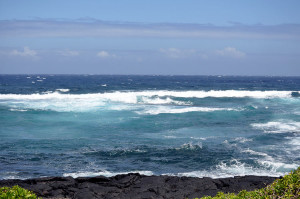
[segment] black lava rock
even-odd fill
[[[128,173],[130,174],[119,175],[109,178],[101,176],[95,177],[74,178],[70,177],[52,177],[23,180],[0,180],[0,186],[11,186],[18,185],[35,193],[40,197],[48,198],[96,199],[100,198],[107,199],[128,199],[126,198],[135,199],[149,199],[153,198],[158,199],[162,199],[166,198],[170,199],[193,198],[205,196],[213,196],[220,191],[227,193],[237,193],[242,190],[246,190],[248,191],[265,187],[276,179],[275,177],[252,176],[248,176],[229,178],[216,179],[206,178],[183,177],[167,176],[146,176],[135,173]]]

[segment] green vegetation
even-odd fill
[[[22,188],[18,186],[14,186],[12,187],[1,187],[0,190],[0,199],[38,199],[36,195],[32,192]]]
[[[257,190],[248,192],[244,190],[240,192],[236,195],[231,193],[227,194],[220,192],[214,197],[203,197],[200,199],[299,199],[300,197],[300,166],[298,169],[285,176],[281,179],[276,180],[274,183],[264,188]]]

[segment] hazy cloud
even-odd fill
[[[31,50],[29,47],[25,47],[24,46],[23,51],[14,50],[9,53],[10,55],[17,56],[28,57],[37,58],[37,52],[35,50]]]
[[[39,20],[2,20],[0,23],[0,36],[5,37],[75,37],[155,37],[194,38],[244,38],[246,39],[253,38],[288,39],[300,39],[300,24],[285,24],[269,26],[265,25],[252,25],[234,24],[230,26],[217,26],[209,24],[187,24],[165,23],[143,24],[145,23],[123,23],[100,21],[99,20],[83,21]]]
[[[97,53],[97,56],[101,58],[107,58],[112,57],[116,57],[116,55],[114,54],[112,54],[106,51],[101,51]]]
[[[172,48],[168,48],[166,49],[160,49],[159,51],[168,57],[177,59],[178,58],[184,58],[195,54],[196,51],[192,49],[187,50],[185,49]]]
[[[64,51],[59,51],[59,55],[60,54],[67,57],[71,57],[78,56],[80,53],[78,51],[66,50],[62,50]]]
[[[227,47],[221,50],[217,50],[216,53],[217,55],[225,57],[239,58],[243,58],[247,55],[245,53],[240,51],[235,48],[231,47]]]

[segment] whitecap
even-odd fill
[[[183,107],[185,108],[179,107],[181,108],[175,107],[171,107],[162,106],[158,107],[151,107],[151,109],[146,109],[142,111],[137,111],[135,112],[142,115],[145,114],[151,115],[166,114],[175,114],[191,112],[204,112],[223,111],[238,111],[237,109],[229,108],[219,108],[201,107]]]
[[[190,137],[191,139],[200,140],[207,140],[209,138],[213,138],[211,137],[205,137],[207,138],[201,137]]]
[[[66,89],[60,88],[62,89],[56,89],[56,91],[63,92],[69,92],[70,90],[71,89]]]
[[[253,141],[253,139],[251,139],[243,137],[238,137],[233,140],[235,141],[239,141],[237,142],[243,143]]]
[[[250,148],[243,150],[240,152],[247,153],[254,155],[262,156],[267,158],[271,160],[273,158],[267,154],[262,152],[259,152],[249,149]]]
[[[25,112],[28,110],[24,109],[16,109],[12,108],[8,110],[12,111]]]
[[[168,135],[170,136],[163,136],[166,138],[176,138],[178,137],[174,136]]]
[[[294,132],[299,133],[300,131],[300,122],[297,122],[289,120],[282,120],[278,121],[273,121],[265,123],[257,123],[251,124],[251,126],[257,129],[263,130],[266,133],[281,133]]]
[[[54,93],[32,94],[25,95],[23,94],[0,94],[0,100],[7,100],[11,103],[21,102],[24,103],[24,108],[30,108],[47,109],[61,111],[67,111],[98,110],[103,108],[102,106],[113,103],[119,103],[145,105],[175,105],[173,106],[161,106],[153,107],[155,106],[144,107],[138,106],[141,108],[135,113],[142,114],[155,115],[163,113],[174,113],[199,112],[226,111],[240,111],[243,109],[211,107],[191,107],[192,103],[186,100],[178,100],[172,99],[179,97],[186,98],[193,97],[197,97],[201,98],[206,97],[227,97],[234,96],[232,97],[254,96],[259,97],[274,96],[281,97],[290,95],[290,91],[280,91],[276,92],[268,91],[167,91],[163,90],[157,91],[146,91],[134,92],[130,91],[124,92],[119,91],[115,92],[95,93],[89,94],[67,94],[71,90],[64,88],[58,88]],[[177,105],[184,106],[186,107],[180,107]],[[239,93],[244,92],[246,93]]]
[[[169,97],[165,98],[153,97],[155,98],[151,97],[147,97],[143,96],[138,99],[138,103],[147,104],[167,104],[184,105],[190,105],[193,103],[189,102],[185,102],[174,100],[173,100]]]
[[[54,94],[45,95],[35,94],[24,95],[18,94],[0,94],[0,99],[34,99],[34,100],[38,99],[61,98],[67,98],[71,99],[82,98],[86,99],[91,98],[99,98],[127,103],[138,103],[141,98],[144,99],[147,97],[149,101],[152,98],[157,101],[157,97],[168,97],[167,100],[171,97],[182,98],[194,98],[217,97],[246,97],[263,98],[286,97],[291,97],[291,91],[238,91],[234,90],[214,91],[215,90],[209,91],[170,91],[160,90],[158,91],[150,91],[130,92],[132,91],[124,92],[119,92],[121,91],[103,93],[83,94],[72,94],[66,95],[58,93]],[[60,88],[62,89],[57,89],[57,91],[64,92],[68,92],[69,89]]]
[[[266,168],[268,168],[272,170],[270,171],[274,171],[274,172],[278,170],[291,170],[296,169],[300,166],[298,165],[293,163],[291,164],[281,162],[277,162],[273,159],[269,160],[257,160],[260,165]]]
[[[178,148],[174,148],[177,150],[183,150],[181,149],[190,150],[202,149],[203,145],[202,146],[202,142],[198,142],[196,143],[188,142],[190,143],[185,143]]]

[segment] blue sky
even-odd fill
[[[28,0],[24,1],[8,0],[0,0],[0,73],[5,74],[37,73],[66,74],[132,74],[195,75],[300,75],[300,0],[247,0],[243,1],[239,0],[197,0],[181,1],[177,0],[151,1],[132,0],[124,1],[96,1],[92,0],[86,1]]]

